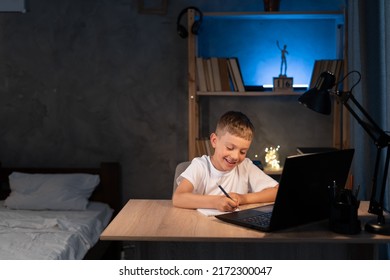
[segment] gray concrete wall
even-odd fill
[[[176,17],[182,8],[196,4],[204,10],[262,10],[262,1],[191,1],[169,0],[167,13],[163,15],[139,15],[136,0],[63,0],[59,1],[43,0],[30,0],[28,13],[0,13],[0,161],[7,166],[97,166],[100,161],[118,161],[122,164],[123,180],[123,201],[133,198],[170,198],[175,164],[187,159],[187,42],[176,35]],[[316,125],[315,135],[307,129],[310,125],[309,121],[317,122],[322,117],[300,108],[292,98],[246,99],[215,100],[215,105],[209,104],[209,122],[214,123],[217,116],[226,109],[235,108],[243,111],[253,118],[258,131],[255,145],[279,144],[285,148],[284,155],[294,152],[296,145],[328,145],[331,120],[321,120],[323,125]]]

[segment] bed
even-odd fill
[[[121,206],[120,189],[120,163],[111,162],[102,164],[97,168],[29,168],[0,166],[0,259],[116,259],[120,257],[121,244],[117,242],[101,241],[99,239],[101,233],[111,220],[119,211]]]

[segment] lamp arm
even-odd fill
[[[351,91],[343,92],[337,91],[336,95],[351,114],[374,141],[377,147],[377,151],[373,176],[369,209],[369,213],[376,214],[378,217],[378,224],[384,224],[383,205],[386,186],[388,172],[390,159],[390,136],[386,132],[382,130],[356,99],[353,95]],[[381,152],[383,148],[387,148],[385,163],[382,175],[382,180],[380,188],[379,198],[377,201],[377,191],[378,181],[377,183],[378,174],[381,158]],[[368,121],[366,123],[351,106],[348,102],[350,100],[354,104]]]
[[[378,148],[382,148],[390,146],[390,136],[384,132],[368,113],[361,105],[356,99],[353,95],[351,91],[341,92],[343,91],[337,91],[335,94],[340,100],[347,109],[353,116],[361,126],[368,134],[373,140]],[[349,99],[355,105],[368,121],[369,122],[365,122],[348,103]]]
[[[380,153],[382,148],[378,147],[377,152],[374,172],[372,185],[372,190],[368,212],[378,215],[378,223],[384,223],[383,208],[384,210],[384,199],[386,187],[387,177],[389,167],[390,155],[390,146],[386,146],[387,150],[386,156],[385,163],[382,176],[382,180],[380,188],[379,198],[378,201],[376,196],[378,183],[377,181],[381,155]]]
[[[357,71],[350,71],[339,83],[335,84],[335,75],[328,71],[324,71],[319,77],[315,86],[307,91],[298,98],[298,101],[310,109],[322,114],[329,115],[331,111],[331,105],[330,94],[336,95],[337,99],[341,102],[373,140],[377,149],[375,164],[372,181],[371,194],[369,208],[368,212],[377,215],[377,220],[373,222],[367,222],[364,229],[369,232],[380,234],[390,235],[390,223],[386,223],[384,215],[384,201],[390,158],[390,135],[379,127],[375,121],[359,103],[352,94],[352,89],[361,81],[361,74]],[[355,72],[358,76],[357,82],[353,85],[349,91],[344,91],[330,90],[333,88],[338,88],[338,85],[348,76]],[[383,149],[387,149],[385,161],[381,158],[384,153]],[[382,181],[378,185],[378,177]]]
[[[384,206],[384,199],[386,187],[386,182],[389,168],[390,158],[390,146],[387,146],[387,150],[385,164],[384,168],[382,184],[381,189],[380,197],[379,201],[380,205]]]

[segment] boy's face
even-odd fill
[[[221,171],[229,171],[239,164],[245,159],[247,152],[250,147],[251,141],[231,134],[228,132],[223,132],[218,134],[212,133],[210,139],[212,146],[215,150],[211,160],[215,168]]]

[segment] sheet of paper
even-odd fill
[[[209,216],[214,216],[222,214],[230,213],[231,212],[226,212],[220,211],[216,209],[202,208],[198,208],[197,211],[198,211],[204,215]],[[239,211],[239,209],[238,209],[234,211]]]

